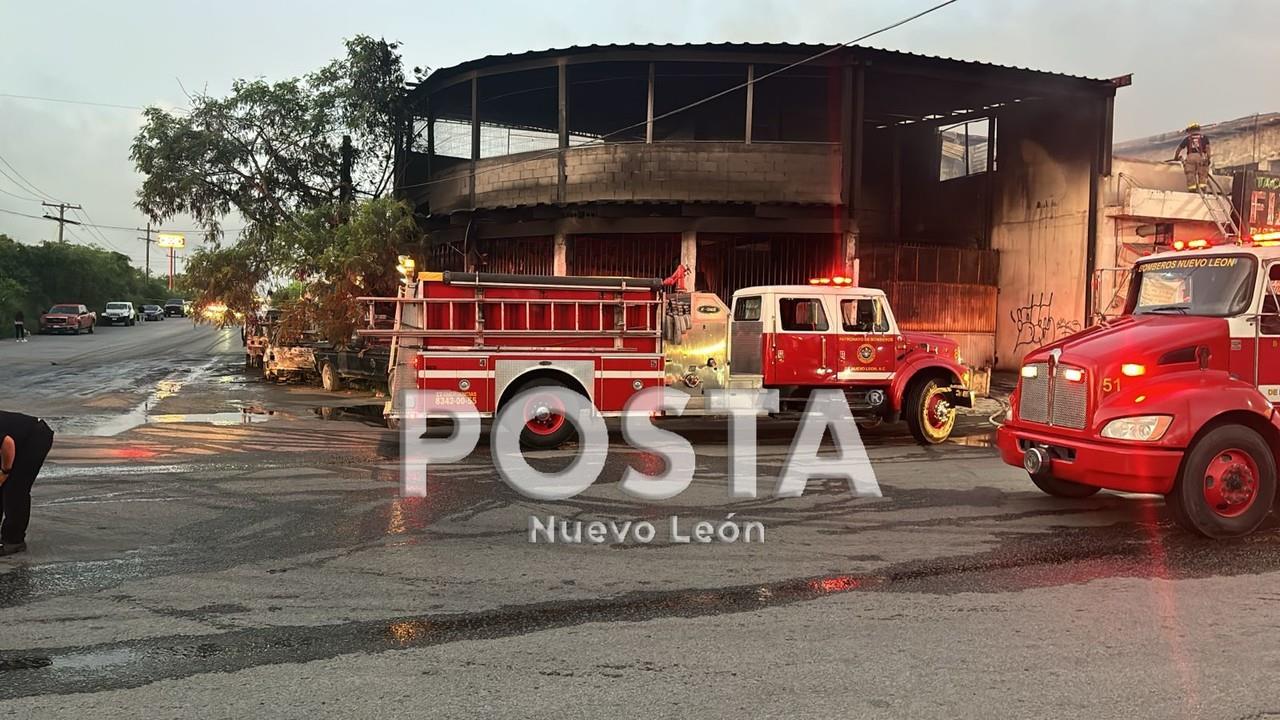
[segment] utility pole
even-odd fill
[[[43,218],[53,220],[59,223],[58,238],[59,243],[64,242],[64,228],[66,224],[80,225],[81,223],[74,220],[69,220],[64,217],[67,210],[77,210],[82,209],[82,206],[75,204],[41,202],[42,206],[58,209],[58,218],[46,213]]]
[[[151,237],[151,224],[149,221],[145,229],[141,228],[135,228],[135,230],[145,233],[145,237],[136,238],[145,242],[145,278],[150,279],[150,248],[153,241]]]
[[[339,203],[340,207],[341,222],[345,223],[349,217],[350,207],[354,194],[353,190],[352,169],[354,151],[350,135],[343,135],[340,151]]]

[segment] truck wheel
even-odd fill
[[[1030,475],[1032,482],[1042,491],[1051,496],[1060,498],[1079,499],[1088,498],[1098,493],[1101,488],[1063,480],[1044,475],[1039,476]]]
[[[928,445],[941,443],[949,438],[955,423],[956,411],[944,397],[949,387],[937,378],[933,378],[926,381],[914,383],[907,397],[904,412],[909,429],[917,442]]]
[[[534,379],[519,389],[517,395],[525,411],[535,417],[526,423],[521,433],[520,440],[522,446],[532,449],[554,449],[576,436],[576,430],[572,423],[565,417],[563,405],[551,394],[537,392],[537,388],[546,388],[567,389],[564,384],[548,379]]]
[[[1218,539],[1242,536],[1253,531],[1263,522],[1270,511],[1276,496],[1277,473],[1273,453],[1265,440],[1256,431],[1241,425],[1224,425],[1209,432],[1190,449],[1172,491],[1166,498],[1175,520],[1186,529],[1208,537]]]
[[[324,390],[332,392],[341,390],[343,383],[332,363],[328,362],[324,362],[321,367],[320,372],[321,384]]]

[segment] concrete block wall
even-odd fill
[[[566,154],[566,201],[622,200],[783,202],[837,203],[840,187],[831,180],[839,177],[840,156],[838,146],[723,143],[657,143],[604,145],[575,149]]]
[[[839,203],[840,146],[817,144],[671,143],[644,144],[597,144],[565,150],[564,160],[566,181],[564,198],[559,198],[558,157],[538,152],[482,160],[476,164],[475,201],[477,207],[608,201],[666,201]],[[470,207],[469,184],[465,178],[459,182],[440,183],[431,187],[430,200],[433,213]]]

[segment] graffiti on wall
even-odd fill
[[[1077,332],[1081,329],[1081,321],[1062,317],[1056,317],[1053,313],[1054,293],[1031,293],[1025,304],[1012,310],[1010,315],[1017,331],[1014,350],[1017,351],[1025,346],[1032,349]]]

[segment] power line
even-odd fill
[[[22,201],[39,203],[41,201],[35,197],[19,195],[0,188],[0,193],[7,195]]]
[[[142,107],[110,103],[35,96],[7,93],[0,93],[0,97],[35,101],[59,103],[90,106],[111,108],[133,110],[142,110],[146,109]]]
[[[841,49],[902,26],[953,4],[959,0],[945,0],[926,9],[848,41],[827,48],[815,54],[779,68],[667,112],[621,128],[576,146],[578,148],[604,143],[608,139],[617,135],[684,112],[751,86],[769,78],[822,58]],[[400,189],[428,186],[498,171],[520,164],[556,156],[562,149],[558,148],[534,155],[530,155],[502,164],[463,172],[423,182],[399,186]]]
[[[67,104],[137,111],[146,111],[148,107],[102,102],[48,97],[9,93],[0,93],[0,98],[7,98],[23,100]],[[190,112],[190,109],[174,105],[170,109],[176,112],[183,113]]]
[[[85,209],[81,208],[73,213],[82,221],[82,225],[90,230],[90,234],[109,248],[118,252],[124,252],[103,234],[101,230],[95,227],[91,217]]]
[[[87,227],[109,230],[135,232],[139,228],[92,223],[79,223]],[[43,216],[30,214],[3,208],[0,208],[0,213],[29,218],[34,219],[43,219]],[[166,231],[181,233],[200,234],[208,231],[205,229],[170,229]],[[242,232],[245,228],[220,228],[219,232],[224,233],[237,233]]]
[[[7,166],[21,182],[14,181],[19,187],[25,191],[29,190],[33,192],[37,195],[45,199],[57,202],[59,199],[41,190],[24,176],[6,159],[0,154],[0,162]],[[14,179],[5,174],[11,181]],[[27,187],[21,187],[24,183]]]

